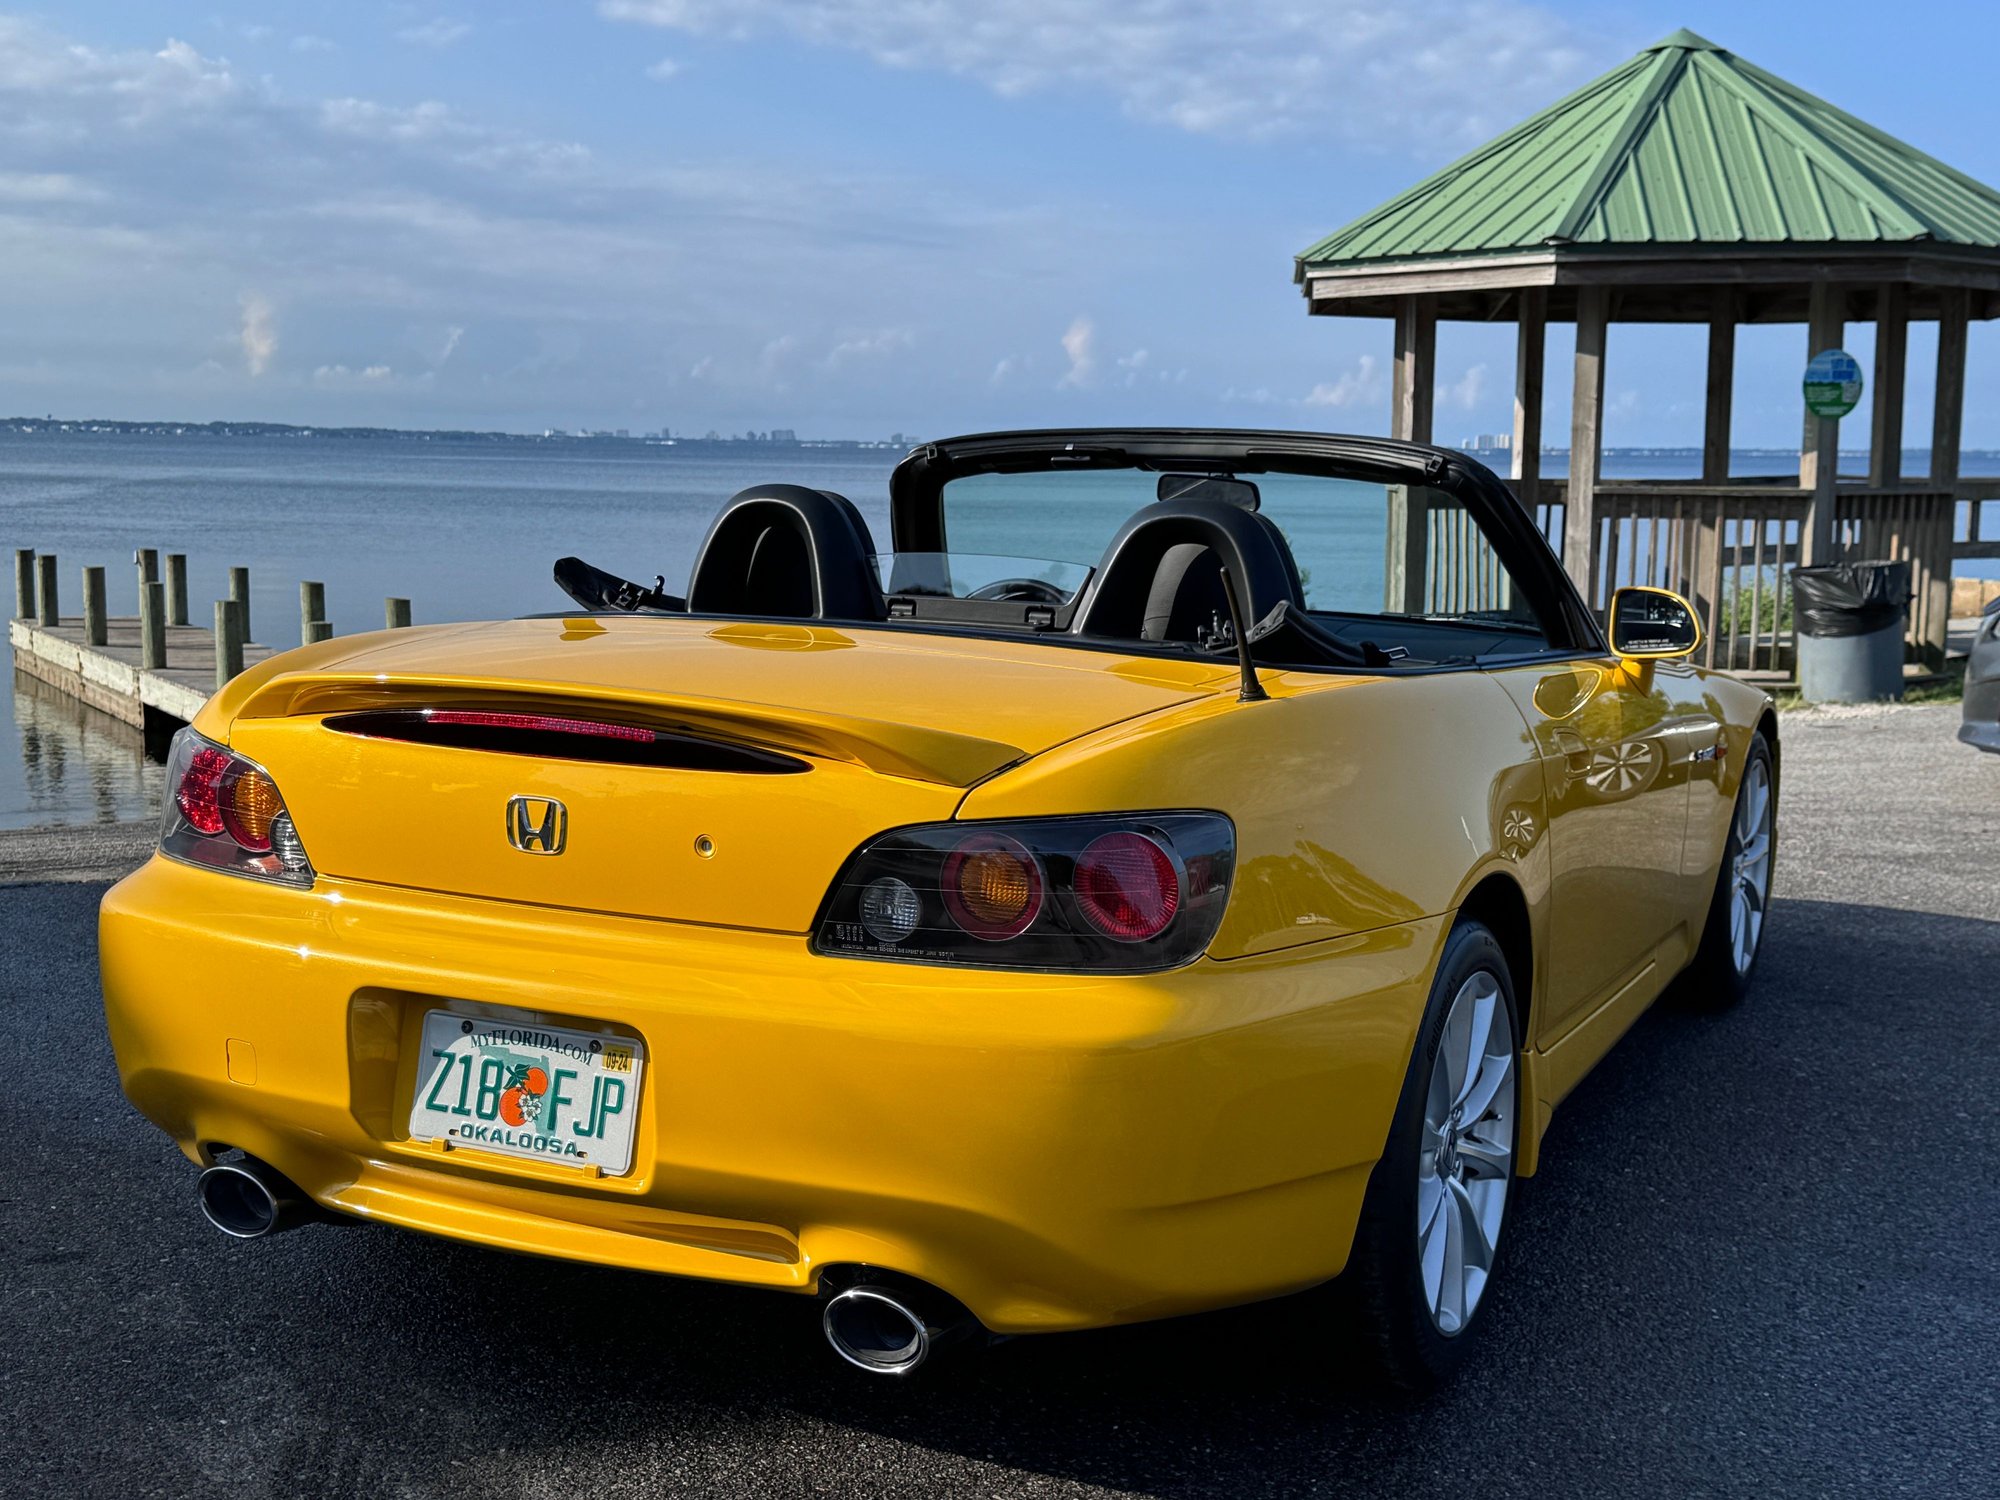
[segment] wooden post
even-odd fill
[[[1907,359],[1907,286],[1900,282],[1882,283],[1877,292],[1877,329],[1874,355],[1869,483],[1872,488],[1883,489],[1900,485],[1902,477],[1903,424]]]
[[[1943,491],[1955,491],[1959,477],[1967,339],[1968,297],[1964,288],[1947,288],[1941,294],[1937,355],[1936,398],[1930,468],[1931,488]]]
[[[166,557],[166,584],[168,625],[184,627],[190,625],[186,554],[174,553]]]
[[[1436,298],[1425,293],[1401,299],[1395,321],[1395,350],[1392,372],[1390,436],[1422,443],[1431,442],[1434,389]],[[1385,562],[1385,607],[1392,612],[1419,613],[1424,607],[1428,521],[1426,496],[1406,486],[1389,488]]]
[[[102,566],[88,566],[83,569],[83,587],[85,638],[88,645],[101,647],[107,644],[108,638],[106,596],[106,572]]]
[[[38,573],[37,584],[36,619],[42,627],[56,627],[60,622],[59,596],[57,577],[57,559],[54,554],[37,556],[36,563]]]
[[[215,685],[218,691],[243,670],[242,611],[235,600],[220,600],[215,603],[214,619]]]
[[[143,583],[140,588],[141,668],[145,670],[162,670],[167,666],[166,645],[166,602],[164,585],[156,580]]]
[[[331,623],[323,619],[315,619],[304,624],[304,644],[310,645],[331,639],[333,633]]]
[[[1578,289],[1570,456],[1563,547],[1563,565],[1591,609],[1598,608],[1592,573],[1596,525],[1595,502],[1602,448],[1602,415],[1608,324],[1608,294],[1603,287],[1585,286]],[[1606,581],[1606,598],[1615,580]]]
[[[230,602],[239,606],[238,625],[241,643],[251,641],[249,568],[245,567],[233,567],[229,570],[230,588]]]
[[[392,597],[385,600],[385,618],[387,629],[408,628],[412,625],[412,608],[410,599]]]
[[[1722,484],[1729,478],[1737,317],[1737,294],[1733,288],[1718,288],[1708,327],[1707,380],[1701,481],[1706,484]]]
[[[15,618],[32,619],[37,618],[36,599],[36,552],[32,549],[17,549],[15,553],[16,568],[15,583],[16,599]]]
[[[159,561],[159,551],[154,548],[141,548],[134,551],[134,563],[137,569],[139,586],[142,592],[145,585],[160,580]]]
[[[1810,565],[1834,562],[1837,522],[1838,418],[1821,419],[1807,409],[1803,421],[1799,485],[1812,491],[1802,535],[1803,563]],[[1807,358],[1841,347],[1844,331],[1844,296],[1840,288],[1822,280],[1810,286]]]
[[[1547,289],[1538,287],[1521,291],[1518,311],[1516,377],[1510,470],[1520,502],[1533,516],[1540,498],[1544,371],[1545,367]]]
[[[313,581],[302,581],[300,585],[301,635],[302,644],[311,644],[315,638],[312,633],[313,624],[325,621],[325,587],[323,582]]]

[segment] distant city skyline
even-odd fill
[[[1684,24],[1985,181],[2000,181],[2000,135],[1976,127],[2000,21],[1970,0],[1911,0],[1885,28],[1878,5],[1825,0],[1802,27],[1793,11],[1690,0],[1665,8],[1566,0],[1416,0],[1387,12],[1371,0],[1187,0],[1139,9],[1117,0],[808,0],[605,0],[454,8],[393,0],[282,9],[235,0],[170,15],[141,0],[79,0],[58,10],[0,14],[1,409],[89,411],[128,417],[432,428],[848,432],[1145,423],[1384,431],[1390,334],[1383,323],[1309,318],[1288,273],[1304,246],[1660,36]],[[1699,329],[1615,327],[1609,357],[1605,441],[1615,447],[1698,443],[1704,378]],[[1453,436],[1510,430],[1512,328],[1450,324],[1440,328],[1436,430]],[[1799,427],[1804,329],[1790,324],[1741,331],[1735,431],[1746,443],[1781,447]],[[1973,328],[1965,441],[2000,445],[2000,329]],[[1906,431],[1928,433],[1934,334],[1914,326]],[[1553,326],[1547,409],[1567,403],[1570,329]],[[1865,440],[1867,402],[1842,426],[1843,447]],[[1855,326],[1845,342],[1868,368],[1872,330]]]

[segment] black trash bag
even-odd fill
[[[1851,637],[1872,634],[1902,621],[1911,598],[1907,562],[1876,561],[1800,567],[1793,570],[1794,616],[1799,633],[1818,639]]]

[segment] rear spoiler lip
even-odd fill
[[[957,732],[780,705],[670,693],[642,694],[569,682],[496,682],[489,677],[429,673],[407,676],[336,669],[278,675],[257,686],[232,717],[246,719],[318,716],[374,709],[433,707],[485,707],[577,712],[581,709],[670,731],[727,740],[766,749],[855,764],[881,774],[948,786],[969,787],[1029,758],[1029,750],[1005,742]]]

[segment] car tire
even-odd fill
[[[1720,1011],[1735,1007],[1747,995],[1761,950],[1775,857],[1778,783],[1774,759],[1762,733],[1752,735],[1717,877],[1716,885],[1696,955],[1684,973],[1679,986],[1684,1003],[1695,1010]],[[1747,961],[1740,945],[1739,915],[1750,924]],[[1746,848],[1761,834],[1761,856],[1745,861]]]
[[[1407,1391],[1433,1388],[1464,1360],[1479,1330],[1505,1242],[1504,1217],[1516,1192],[1514,1169],[1525,1105],[1521,1089],[1519,1012],[1504,951],[1490,930],[1476,921],[1462,921],[1445,942],[1382,1157],[1371,1175],[1347,1267],[1338,1284],[1362,1350],[1382,1378]],[[1439,1107],[1454,1086],[1453,1051],[1470,1063],[1470,1044],[1484,1027],[1480,1061],[1486,1071],[1466,1067],[1456,1113]],[[1485,1107],[1473,1115],[1467,1109],[1486,1091]]]

